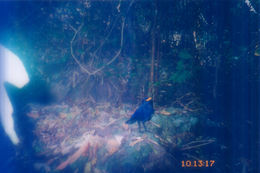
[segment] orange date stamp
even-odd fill
[[[181,166],[184,167],[213,167],[215,163],[215,160],[184,160],[186,161],[182,160],[181,162]]]

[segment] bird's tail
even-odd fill
[[[136,120],[130,118],[130,119],[125,122],[127,124],[133,124]]]

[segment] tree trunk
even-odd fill
[[[150,74],[150,78],[148,94],[150,97],[154,97],[154,72],[155,60],[155,56],[156,42],[156,38],[157,34],[156,30],[157,20],[156,21],[157,17],[157,2],[155,5],[155,11],[153,23],[153,27],[151,36],[152,40],[152,44],[151,57],[151,63]]]

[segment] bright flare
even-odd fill
[[[1,121],[4,129],[6,133],[14,144],[18,144],[19,142],[19,138],[18,138],[14,128],[14,121],[12,116],[13,112],[13,108],[9,98],[7,94],[3,84],[7,82],[19,88],[21,88],[26,84],[29,82],[29,78],[24,66],[20,59],[13,53],[12,52],[1,45],[0,46],[0,111]]]

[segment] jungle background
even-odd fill
[[[55,171],[74,172],[207,172],[259,172],[259,88],[260,76],[259,57],[260,53],[259,36],[259,14],[260,0],[215,0],[211,1],[207,0],[120,1],[57,1],[0,1],[1,26],[0,39],[1,43],[13,51],[22,59],[32,81],[21,92],[9,85],[9,92],[18,112],[19,130],[24,142],[22,146],[14,149],[11,144],[2,142],[1,153],[2,170],[14,172],[18,169],[35,172],[51,172]],[[108,157],[100,161],[92,155],[99,155],[103,153],[86,153],[87,147],[99,148],[97,144],[88,144],[76,161],[67,155],[76,156],[72,149],[64,156],[58,151],[50,147],[46,149],[42,145],[58,147],[50,141],[61,142],[64,136],[55,136],[58,132],[52,130],[70,127],[69,136],[80,136],[81,132],[76,131],[72,134],[73,129],[80,129],[87,124],[78,124],[84,117],[74,120],[86,106],[92,108],[87,110],[87,120],[95,122],[100,120],[94,115],[102,116],[105,123],[117,121],[118,126],[108,128],[118,132],[130,129],[135,137],[130,145],[132,147],[139,145],[144,152],[140,154],[128,148],[124,150],[112,142]],[[136,128],[121,126],[139,104],[143,97],[152,96],[156,112],[147,135],[134,132]],[[216,160],[216,165],[212,168],[190,169],[181,167],[181,160]],[[143,141],[150,141],[152,147],[163,153],[160,157],[150,156],[155,153],[146,145],[142,146]],[[97,136],[99,130],[87,134],[91,141],[101,141]],[[121,114],[110,121],[105,119],[110,116],[112,112]],[[121,157],[126,150],[135,158]],[[128,161],[121,166],[117,161],[123,158]],[[153,162],[147,157],[161,159],[161,162]],[[49,127],[51,122],[60,126],[53,128]],[[74,122],[65,127],[63,121],[70,122]],[[14,152],[17,157],[8,160]],[[122,115],[126,118],[118,120]],[[50,130],[47,136],[45,130]],[[58,165],[65,162],[65,166]],[[53,112],[59,114],[54,116]],[[54,134],[55,138],[50,137]]]

